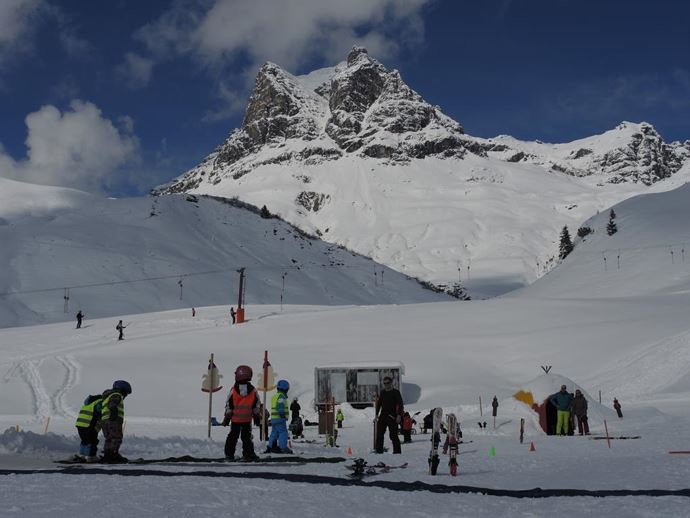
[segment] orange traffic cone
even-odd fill
[[[352,449],[349,445],[347,449],[347,454],[348,456],[352,456],[353,454]]]
[[[529,451],[531,452],[536,451],[536,449],[533,440],[530,444],[530,446]]]

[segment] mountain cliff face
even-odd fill
[[[321,70],[315,75],[324,80],[315,85],[309,76],[295,77],[271,62],[264,64],[258,73],[241,128],[234,130],[224,143],[220,146],[198,166],[170,184],[155,190],[155,194],[184,192],[198,187],[205,182],[215,184],[228,177],[237,179],[263,163],[276,163],[295,160],[313,163],[340,158],[347,154],[401,161],[433,155],[462,157],[466,151],[463,130],[460,125],[423,100],[421,96],[403,82],[397,70],[389,71],[360,47],[354,47],[345,61],[334,68]],[[268,150],[268,156],[256,156],[260,150]]]
[[[258,73],[242,125],[196,167],[169,183],[154,190],[153,194],[188,192],[240,199],[257,206],[266,205],[269,210],[306,231],[370,257],[397,270],[439,286],[462,282],[474,297],[493,296],[530,283],[545,272],[553,261],[561,228],[568,224],[572,231],[594,213],[647,190],[669,190],[690,179],[690,141],[666,143],[648,123],[624,123],[606,133],[563,144],[521,141],[505,135],[486,140],[465,134],[463,128],[405,84],[396,70],[390,71],[360,48],[355,46],[342,64],[295,77],[271,62],[265,64]]]
[[[542,166],[549,170],[579,177],[597,175],[600,182],[616,184],[625,182],[651,185],[676,173],[690,157],[690,141],[665,143],[653,126],[644,122],[637,124],[624,121],[614,129],[602,134],[564,144],[545,144],[538,142],[521,142],[511,137],[501,136],[483,143],[489,154],[511,162],[525,162]]]

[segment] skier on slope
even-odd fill
[[[121,320],[120,319],[117,325],[116,324],[116,329],[119,333],[118,340],[122,340],[124,339],[123,330],[128,326],[123,325],[123,321]]]
[[[226,459],[232,461],[234,459],[237,442],[240,437],[242,441],[243,459],[247,461],[259,460],[255,453],[252,438],[252,418],[259,414],[260,403],[256,390],[250,382],[254,373],[250,366],[240,364],[235,371],[235,382],[226,400],[225,415],[221,426],[227,426],[231,423],[231,428],[226,440],[224,450]]]
[[[104,454],[101,460],[105,463],[124,463],[128,461],[126,458],[120,455],[119,451],[123,438],[124,406],[124,399],[133,392],[131,386],[127,381],[121,380],[116,380],[113,384],[112,389],[107,390],[103,393],[103,397],[101,405],[101,425],[105,439],[104,450]]]
[[[376,453],[383,453],[384,434],[387,428],[389,431],[389,436],[393,445],[393,454],[401,454],[401,446],[398,434],[398,426],[401,422],[404,411],[403,399],[399,391],[393,388],[391,377],[387,376],[383,378],[383,384],[384,388],[376,402],[375,413],[377,421],[376,432]]]
[[[98,461],[97,453],[98,439],[98,435],[101,428],[101,410],[103,398],[102,394],[88,396],[81,407],[75,424],[80,438],[80,447],[79,454],[74,456],[74,461],[92,463]]]
[[[82,325],[82,321],[84,317],[85,318],[81,310],[80,309],[76,316],[77,323],[76,325],[76,329],[80,329]]]
[[[285,380],[279,380],[276,386],[277,392],[272,398],[271,407],[271,426],[272,428],[266,452],[291,454],[294,452],[288,446],[288,433],[287,429],[288,401],[289,382]]]
[[[337,427],[338,429],[342,429],[344,420],[344,415],[341,408],[338,408],[338,409],[336,413],[335,419],[337,423]]]

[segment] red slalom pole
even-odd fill
[[[611,448],[610,438],[607,426],[607,423],[605,419],[604,422],[606,434],[607,441],[609,449]]]

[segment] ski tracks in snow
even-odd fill
[[[66,400],[67,395],[78,382],[79,380],[80,366],[72,356],[58,356],[54,358],[58,363],[62,364],[66,370],[65,377],[61,386],[54,394],[52,398],[54,411],[59,415],[63,417],[75,417],[76,413],[68,404]]]
[[[29,386],[32,400],[32,411],[38,419],[44,419],[50,416],[58,416],[68,418],[73,417],[77,414],[67,403],[66,399],[69,392],[78,382],[79,378],[80,366],[71,356],[57,356],[53,358],[66,369],[66,373],[60,386],[51,396],[47,390],[40,371],[45,359],[31,360],[22,360],[12,365],[3,378],[3,382],[8,382],[13,378],[19,377]]]

